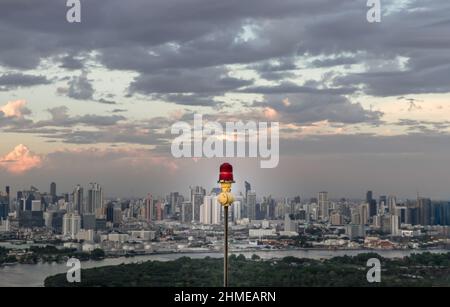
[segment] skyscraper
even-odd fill
[[[65,236],[69,236],[73,238],[78,234],[81,228],[81,217],[79,214],[75,213],[68,213],[64,215],[63,220],[63,235]]]
[[[114,220],[114,204],[112,203],[108,203],[106,207],[106,221],[109,222],[113,222]]]
[[[204,200],[202,205],[200,207],[200,223],[203,224],[207,225],[212,224],[212,217],[213,203],[213,199],[215,195],[211,195],[209,196],[204,196]]]
[[[369,218],[371,218],[377,215],[378,211],[377,205],[377,201],[373,198],[373,193],[372,191],[368,191],[366,194],[366,202],[368,205],[369,210],[368,212]],[[381,202],[380,205],[382,205]],[[384,205],[386,205],[385,202]],[[382,199],[381,197],[380,199]]]
[[[360,210],[360,221],[361,225],[365,225],[369,224],[369,204],[365,203],[361,205]]]
[[[432,224],[431,219],[432,221],[432,212],[431,199],[425,198],[418,198],[417,204],[418,204],[419,224],[424,226]]]
[[[157,221],[162,221],[164,218],[164,203],[160,201],[157,201],[155,209],[155,217]]]
[[[319,216],[323,221],[329,217],[329,206],[328,193],[326,192],[320,192],[318,195]]]
[[[56,189],[56,183],[54,182],[52,182],[50,186],[50,194],[53,198],[54,200],[56,197],[57,192]]]
[[[78,212],[78,214],[82,215],[84,212],[84,193],[83,188],[79,185],[77,185],[73,192],[73,209]]]
[[[240,220],[242,217],[242,205],[243,201],[242,197],[237,197],[235,201],[232,206],[232,221],[235,222],[238,220]],[[221,206],[218,203],[219,207]]]
[[[251,190],[251,184],[249,182],[245,181],[245,196],[247,199],[247,195]]]
[[[95,183],[90,183],[90,186],[88,190],[88,198],[86,207],[85,214],[96,214],[98,218],[104,215],[102,212],[103,206],[103,192],[102,188],[99,184]]]
[[[372,207],[371,211],[376,210],[377,212],[379,211],[378,207],[384,206],[386,209],[386,207],[389,208],[388,201],[388,197],[386,196],[380,196],[378,206],[377,205],[375,200],[373,200],[374,204],[372,205],[373,209]]]
[[[204,196],[206,195],[206,190],[203,188],[198,186],[196,187],[192,187],[190,188],[191,192],[192,215],[192,222],[200,222],[200,206],[202,205]]]
[[[149,193],[147,196],[146,200],[145,213],[145,218],[148,223],[152,222],[154,218],[154,207],[153,196]]]
[[[256,220],[256,193],[253,191],[249,191],[247,194],[247,215],[248,219],[252,220]]]
[[[397,201],[396,197],[392,195],[390,195],[387,199],[387,203],[388,209],[390,214],[395,215],[396,215]]]
[[[192,220],[192,203],[189,201],[183,201],[181,205],[181,222],[184,223],[190,223]]]
[[[373,199],[373,191],[367,191],[366,196],[366,202],[370,204]]]
[[[0,191],[0,220],[6,220],[8,216],[9,212],[9,203],[8,198],[6,194],[4,196]]]
[[[222,207],[218,201],[218,198],[216,194],[212,194],[207,196],[204,196],[204,200],[201,206],[200,219],[200,223],[207,225],[217,225],[221,224],[223,211]],[[233,204],[233,209],[240,210],[240,206],[234,207],[235,204]]]
[[[6,186],[5,190],[8,204],[9,205],[8,208],[9,206],[8,210],[11,212],[15,210],[14,209],[12,205],[13,205],[11,201],[11,197],[10,192],[11,194],[10,187],[11,186]]]
[[[169,199],[170,205],[170,213],[173,217],[175,215],[176,211],[177,205],[179,205],[180,200],[180,196],[178,192],[171,192],[170,195]]]

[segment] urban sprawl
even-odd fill
[[[217,199],[221,189],[215,188],[208,192],[203,187],[189,187],[190,194],[188,198],[176,191],[164,197],[156,197],[150,194],[141,199],[105,199],[103,187],[96,183],[90,183],[86,191],[81,185],[76,186],[72,193],[57,194],[56,183],[51,183],[49,192],[43,192],[34,187],[12,195],[10,186],[0,193],[0,239],[2,243],[18,247],[10,250],[10,257],[19,257],[33,252],[28,250],[21,250],[20,246],[34,244],[44,246],[51,245],[61,249],[70,249],[88,253],[101,249],[108,257],[140,255],[158,253],[220,252],[223,247],[223,210]],[[316,249],[419,249],[448,248],[450,244],[450,201],[433,201],[419,196],[413,200],[400,200],[393,196],[374,196],[373,191],[368,191],[364,200],[332,199],[326,191],[318,193],[317,198],[305,199],[299,197],[275,199],[270,196],[259,197],[249,183],[245,182],[243,191],[239,192],[229,213],[230,229],[230,248],[233,252],[263,250]]]

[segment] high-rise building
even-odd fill
[[[274,219],[275,214],[275,210],[276,204],[274,200],[273,200],[271,196],[267,196],[269,197],[264,197],[260,207],[261,213],[261,218],[264,219],[270,220]]]
[[[353,241],[353,239],[365,237],[366,234],[365,227],[364,225],[359,225],[351,224],[345,226],[345,232]]]
[[[330,220],[330,224],[334,226],[343,225],[344,223],[343,216],[338,212],[333,212],[331,215]]]
[[[145,220],[149,223],[153,221],[154,219],[154,205],[153,196],[150,194],[148,194],[146,199],[145,212]]]
[[[390,220],[391,228],[391,235],[394,236],[398,236],[401,234],[400,231],[400,221],[399,216],[395,215],[391,215],[391,222]]]
[[[365,203],[360,206],[360,221],[361,225],[368,225],[369,223],[369,204]]]
[[[42,209],[42,205],[41,200],[33,200],[32,203],[32,210],[30,210],[34,212],[39,211],[43,211]]]
[[[256,193],[253,191],[249,191],[247,194],[247,215],[248,219],[252,220],[256,220],[256,198],[257,200]]]
[[[382,230],[385,234],[389,234],[393,236],[399,236],[400,234],[400,227],[399,218],[397,215],[387,214],[383,216],[382,215],[381,222]]]
[[[36,194],[30,191],[24,191],[22,195],[23,195],[23,198],[21,200],[22,207],[21,208],[22,211],[32,211],[32,201],[33,201],[39,198],[37,196]]]
[[[368,214],[369,218],[372,218],[378,214],[377,202],[373,197],[373,191],[368,191],[366,194],[366,202],[368,205]],[[380,204],[381,206],[381,201]]]
[[[53,202],[57,201],[56,200],[57,193],[56,188],[56,183],[54,182],[53,181],[50,185],[50,194],[53,199]]]
[[[181,200],[180,196],[178,192],[171,192],[169,197],[170,213],[173,217],[175,215],[177,206],[180,205],[180,200]]]
[[[203,203],[200,207],[200,223],[205,225],[212,224],[212,208],[213,206],[212,201],[214,196],[212,195],[210,196],[205,196],[204,199]]]
[[[419,217],[419,224],[424,226],[428,225],[432,225],[432,207],[431,200],[427,198],[418,198],[417,204]]]
[[[96,216],[100,218],[102,214],[103,204],[103,192],[102,188],[99,184],[95,183],[90,183],[90,186],[88,190],[88,197],[86,207],[84,212],[82,213],[89,214],[96,214]]]
[[[379,203],[381,206],[382,202],[385,206],[388,204],[388,197],[384,195],[383,195],[379,197]]]
[[[68,213],[64,215],[63,220],[63,235],[65,236],[69,236],[73,238],[77,237],[76,236],[79,232],[81,228],[81,216],[77,213]]]
[[[200,206],[202,205],[204,196],[206,195],[206,190],[203,188],[198,186],[196,187],[192,187],[190,188],[191,192],[192,215],[192,222],[200,222]]]
[[[9,232],[10,230],[10,225],[9,220],[4,220],[0,219],[0,233],[5,232]]]
[[[8,216],[9,212],[9,203],[6,195],[4,195],[0,194],[0,220],[6,220]]]
[[[84,193],[83,188],[79,185],[77,185],[73,192],[73,210],[77,211],[80,215],[84,214]]]
[[[165,204],[161,201],[160,200],[156,202],[155,211],[155,217],[157,221],[162,221],[164,218],[164,210]]]
[[[112,223],[114,220],[114,208],[115,208],[113,203],[108,203],[106,207],[106,221]]]
[[[325,220],[329,218],[329,204],[328,193],[326,192],[319,192],[318,196],[319,216],[320,219]]]
[[[122,212],[121,208],[114,208],[113,211],[113,222],[114,226],[117,226],[121,224],[122,220]]]
[[[373,200],[373,191],[367,191],[366,196],[366,202],[369,203]]]
[[[95,230],[96,224],[96,216],[93,214],[84,214],[82,217],[82,229],[87,230]]]
[[[246,199],[248,194],[251,190],[251,184],[249,182],[245,181],[245,197]]]
[[[396,196],[390,195],[387,199],[387,206],[390,214],[395,215],[396,213],[397,201]]]
[[[361,216],[359,212],[355,211],[353,211],[351,215],[351,224],[355,225],[359,225],[363,224],[361,222]]]
[[[232,221],[235,222],[242,219],[242,214],[243,208],[242,210],[243,204],[243,197],[241,196],[237,196],[234,203],[232,205]]]
[[[288,214],[285,214],[284,225],[284,231],[287,232],[297,232],[298,230],[298,223],[294,218],[293,220],[292,215]]]
[[[181,207],[181,222],[184,223],[191,223],[192,221],[192,203],[189,201],[183,201]]]
[[[218,225],[221,223],[222,213],[222,206],[219,204],[217,195],[215,194],[210,194],[212,195],[204,196],[204,200],[202,206],[201,204],[200,217],[200,222],[201,224],[210,225]]]
[[[8,204],[9,204],[9,209],[8,207],[9,212],[10,212],[14,211],[13,204],[11,201],[11,193],[10,186],[6,186],[5,190]]]
[[[397,215],[398,216],[400,220],[400,224],[406,224],[407,222],[407,207],[401,206],[396,206],[395,215]]]

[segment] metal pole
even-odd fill
[[[228,206],[225,206],[224,209],[224,218],[225,222],[224,229],[224,287],[228,287]]]

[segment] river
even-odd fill
[[[34,265],[22,264],[0,267],[0,287],[42,287],[46,277],[57,274],[67,272],[67,267],[63,264],[56,264],[40,263]],[[236,254],[242,254],[250,258],[254,253],[264,259],[281,258],[288,256],[293,256],[298,258],[321,259],[327,259],[344,255],[353,256],[363,253],[367,253],[367,250],[289,250],[287,251],[262,251],[236,252]],[[111,266],[132,263],[150,261],[170,261],[185,256],[195,259],[209,257],[219,258],[223,257],[221,253],[179,253],[177,254],[168,254],[150,255],[125,258],[110,258],[100,261],[92,261],[82,262],[82,268],[84,269],[105,266]],[[413,253],[420,253],[425,251],[393,250],[381,250],[375,252],[385,258],[401,258],[409,255]],[[433,250],[432,253],[445,253],[450,252],[445,250]]]

